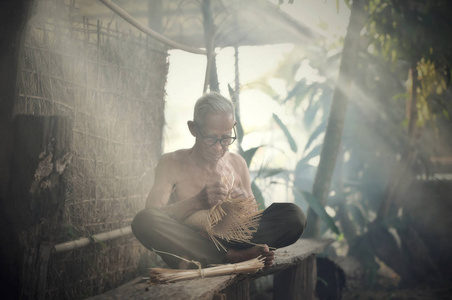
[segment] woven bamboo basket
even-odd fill
[[[215,206],[210,209],[201,210],[188,217],[185,221],[187,225],[197,230],[205,232],[218,248],[226,249],[222,244],[219,239],[226,241],[239,242],[250,242],[254,232],[257,231],[258,225],[262,212],[257,209],[257,205],[254,197],[242,197],[232,198],[230,192],[226,199],[220,202]]]

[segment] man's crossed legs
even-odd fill
[[[210,264],[219,264],[229,262],[237,262],[251,259],[260,255],[272,257],[272,252],[268,248],[279,248],[287,246],[296,242],[306,227],[306,218],[303,212],[297,205],[290,203],[274,203],[262,212],[257,232],[252,235],[251,244],[241,243],[221,242],[228,250],[227,252],[216,247],[214,243],[186,225],[175,220],[159,208],[150,208],[140,211],[133,220],[131,227],[136,238],[148,249],[156,251],[171,268],[179,268],[181,260],[171,255],[160,253],[165,252],[174,254],[180,257],[200,262],[204,267]],[[269,247],[259,247],[252,244],[265,244]]]

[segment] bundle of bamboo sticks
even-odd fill
[[[264,265],[265,257],[260,257],[233,264],[225,264],[209,268],[189,269],[183,270],[159,268],[150,268],[150,284],[167,283],[198,278],[212,277],[231,274],[248,273],[254,273],[265,266]]]
[[[220,250],[220,247],[226,251],[226,248],[220,243],[219,239],[236,242],[249,242],[254,234],[257,230],[260,217],[262,212],[258,210],[255,198],[242,196],[232,198],[231,193],[232,187],[226,199],[220,202],[210,209],[197,211],[185,220],[186,224],[198,230],[204,231]]]

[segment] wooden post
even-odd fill
[[[10,225],[7,221],[8,216],[8,212],[5,208],[5,204],[9,201],[8,196],[8,192],[11,181],[11,176],[10,172],[12,164],[13,148],[13,131],[14,125],[12,121],[15,100],[18,94],[18,80],[22,63],[20,58],[23,47],[26,24],[31,13],[33,1],[29,0],[18,0],[14,1],[0,1],[0,116],[0,238],[1,242],[0,249],[0,289],[2,292],[1,299],[17,299],[17,292],[18,288],[17,279],[10,275],[17,270],[17,266],[12,264],[9,254],[15,250],[10,248]]]
[[[215,28],[214,19],[212,13],[211,4],[211,0],[203,0],[202,3],[203,25],[204,31],[204,37],[207,55],[207,63],[205,79],[203,93],[207,93],[207,87],[209,86],[210,91],[220,92],[217,72],[216,63],[215,52],[214,54],[215,46]]]
[[[274,275],[274,284],[273,299],[277,300],[279,299],[306,300],[315,299],[315,287],[317,279],[316,264],[316,259],[315,255],[311,255],[299,263]]]
[[[148,0],[148,27],[159,33],[163,32],[162,31],[163,19],[163,5],[162,0]]]
[[[224,291],[226,295],[226,299],[242,300],[246,300],[250,299],[249,294],[249,281],[247,280],[242,280],[232,285],[224,290]]]
[[[0,202],[5,199],[10,181],[10,173],[12,150],[12,119],[15,100],[18,94],[18,89],[17,84],[20,72],[21,63],[20,58],[23,48],[25,28],[31,11],[32,1],[28,0],[18,0],[14,1],[1,1],[0,6],[0,106]]]
[[[11,183],[8,201],[5,206],[9,217],[10,231],[9,237],[11,262],[15,268],[13,276],[17,277],[19,299],[45,299],[47,269],[49,260],[52,253],[62,218],[66,191],[66,180],[62,177],[72,156],[69,151],[69,144],[72,139],[72,122],[62,117],[49,117],[22,115],[16,117],[15,126],[13,166],[11,174]]]
[[[356,70],[356,58],[360,45],[360,33],[365,23],[366,17],[364,8],[367,1],[353,1],[351,8],[351,14],[346,36],[344,42],[338,78],[335,87],[326,129],[323,144],[312,190],[312,195],[325,207],[330,190],[331,182],[341,144],[343,128],[345,120],[348,99],[350,95]],[[313,207],[309,207],[307,217],[307,226],[303,235],[307,238],[312,238],[319,237],[320,233],[320,219],[312,208]]]

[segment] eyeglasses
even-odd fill
[[[197,127],[198,131],[202,138],[204,143],[209,146],[214,146],[218,141],[223,146],[227,146],[233,144],[236,139],[237,134],[236,133],[235,127],[233,127],[234,135],[234,136],[222,138],[219,139],[214,137],[206,136],[208,137],[203,136],[198,126]]]

